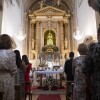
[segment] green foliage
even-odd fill
[[[51,76],[50,76],[45,80],[43,81],[43,85],[46,86],[51,86],[49,85],[54,86],[58,85],[58,83],[56,79],[55,79]]]

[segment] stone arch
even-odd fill
[[[74,2],[76,1],[72,0],[62,0],[61,3],[62,3],[62,7],[60,6],[62,10],[65,10],[66,12],[70,10],[71,11],[73,11],[75,7],[74,6]],[[36,8],[38,5],[37,6],[38,2],[42,1],[40,0],[28,0],[25,6],[25,11],[29,11],[29,10],[33,11],[37,9]],[[57,7],[57,6],[56,5],[56,7]],[[62,9],[63,8],[65,9]]]

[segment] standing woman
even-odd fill
[[[15,77],[15,84],[19,84],[20,86],[20,96],[21,100],[25,100],[25,86],[24,73],[24,65],[23,67],[22,62],[19,50],[14,50],[14,52],[16,55],[16,59],[17,71],[17,75]]]
[[[87,50],[87,46],[86,45],[82,43],[83,44],[79,44],[78,49],[78,53],[79,51],[80,56],[75,58],[73,61],[73,65],[71,66],[73,66],[74,80],[74,85],[73,96],[73,100],[86,100],[86,78],[84,72],[83,74],[83,69],[85,66],[85,61]]]
[[[4,92],[3,96],[3,100],[12,100],[16,99],[14,97],[14,76],[17,72],[17,68],[16,64],[15,55],[13,51],[12,50],[12,41],[10,36],[6,34],[2,34],[1,36],[0,34],[0,92]]]
[[[30,81],[30,77],[29,74],[31,69],[32,71],[32,65],[29,61],[27,55],[23,55],[22,58],[23,64],[25,62],[26,67],[25,72],[25,77],[24,75],[25,81],[25,99],[27,97],[27,93],[29,90],[28,82]]]
[[[97,32],[97,36],[98,42],[90,44],[90,47],[89,45],[87,56],[85,61],[86,67],[84,69],[84,73],[90,75],[91,75],[91,100],[100,100],[100,24]]]

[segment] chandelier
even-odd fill
[[[75,33],[74,31],[74,33],[73,37],[77,40],[79,40],[83,38],[83,33],[79,33],[81,32],[79,30],[77,26]]]
[[[77,0],[75,2],[75,10],[76,22],[76,29],[73,36],[77,41],[83,38],[83,33],[80,32],[78,26],[78,22],[77,9]]]
[[[24,34],[22,28],[20,28],[19,33],[17,35],[17,39],[21,41],[25,39],[26,38],[26,34]]]

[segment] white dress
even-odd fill
[[[15,55],[13,51],[11,50],[0,50],[0,92],[4,92],[3,99],[4,100],[14,100],[14,74],[18,73],[17,72],[17,68],[16,64]]]

